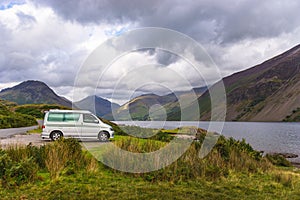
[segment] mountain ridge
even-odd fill
[[[250,68],[233,74],[222,79],[225,87],[227,99],[227,106],[226,121],[283,121],[300,107],[300,79],[300,45],[298,45],[283,53]],[[211,116],[210,100],[209,91],[206,91],[198,100],[199,107],[202,112],[200,118],[202,120],[209,120]],[[167,118],[179,120],[179,113],[171,113]],[[200,120],[197,114],[190,114],[190,120]],[[212,86],[212,90],[218,84],[222,83],[220,81]],[[183,109],[188,110],[188,108]]]
[[[88,110],[92,112],[95,112],[97,116],[103,117],[104,115],[109,114],[120,107],[120,105],[116,104],[96,95],[91,95],[79,101],[73,103],[74,106],[80,109],[83,109]]]
[[[164,95],[159,95],[151,93],[141,95],[132,99],[124,104],[118,109],[113,113],[103,116],[111,120],[123,121],[124,120],[166,120],[169,112],[173,112],[174,110],[178,110],[180,106],[180,101],[190,102],[194,100],[194,98],[200,96],[203,92],[207,90],[206,85],[205,87],[193,88],[192,90],[188,91],[175,92]]]
[[[72,107],[72,102],[63,97],[58,96],[48,85],[43,82],[35,80],[27,80],[15,86],[8,88],[6,88],[0,91],[0,98],[9,101],[14,102],[20,105],[29,104],[44,104],[42,103],[51,104],[57,104],[69,107]]]

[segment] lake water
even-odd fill
[[[232,137],[239,140],[244,139],[249,143],[257,150],[267,152],[273,152],[292,153],[296,154],[300,156],[300,123],[296,122],[295,123],[281,122],[225,122],[221,134],[227,137]],[[181,122],[168,121],[164,122],[156,121],[118,121],[117,124],[135,125],[137,126],[153,128],[162,128],[169,129],[176,128],[182,126],[196,126],[200,128],[207,129],[211,125],[211,131],[222,130],[214,127],[223,127],[221,122],[200,122],[193,122],[189,121]],[[300,162],[300,158],[289,159],[292,161]]]

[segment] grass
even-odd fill
[[[98,171],[90,173],[83,171],[67,176],[65,175],[55,180],[51,180],[48,173],[43,172],[39,174],[40,178],[37,182],[23,185],[17,188],[0,190],[0,195],[2,199],[10,199],[14,198],[23,199],[295,199],[299,198],[300,192],[300,183],[297,174],[291,174],[294,178],[294,187],[279,180],[276,175],[270,174],[262,174],[249,176],[244,174],[231,173],[226,179],[221,179],[217,181],[205,181],[200,179],[178,183],[166,182],[160,182],[152,183],[144,180],[138,177],[131,178],[118,174],[113,173],[102,166],[99,166]]]
[[[221,137],[210,154],[203,159],[199,159],[198,155],[205,133],[201,130],[197,135],[198,142],[194,142],[187,151],[176,161],[165,168],[154,172],[134,174],[116,171],[99,162],[88,152],[83,150],[79,142],[73,139],[63,139],[41,147],[34,147],[30,145],[25,147],[14,146],[5,150],[0,150],[0,193],[1,199],[297,199],[300,194],[300,171],[295,171],[290,167],[277,167],[271,164],[267,158],[263,157],[248,144],[244,141],[238,141]],[[139,139],[127,136],[117,136],[113,140],[114,144],[125,150],[136,152],[151,152],[159,149],[169,143],[155,139]]]
[[[27,131],[28,134],[40,134],[42,132],[42,128],[40,127],[37,128],[32,130]]]

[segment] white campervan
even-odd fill
[[[42,127],[43,129],[41,136],[43,139],[48,138],[52,139],[53,141],[58,139],[61,137],[86,138],[93,138],[98,139],[103,142],[109,139],[114,137],[114,132],[111,126],[104,123],[89,111],[77,110],[51,110],[45,113],[43,125]]]

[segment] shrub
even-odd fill
[[[28,182],[35,181],[37,178],[37,170],[48,170],[50,174],[51,178],[57,178],[60,174],[70,175],[80,170],[84,170],[89,173],[98,171],[98,163],[95,158],[91,157],[87,152],[83,152],[77,139],[63,139],[62,139],[45,146],[36,147],[31,145],[23,146],[12,146],[4,150],[0,150],[0,171],[1,185],[7,187],[18,186]]]
[[[85,166],[89,164],[83,153],[81,146],[78,141],[78,140],[72,138],[68,139],[63,138],[50,144],[45,147],[45,165],[47,169],[50,173],[51,178],[57,178],[61,173],[70,174],[74,173]]]
[[[181,157],[171,164],[160,170],[152,172],[135,174],[134,176],[140,176],[149,181],[170,181],[174,182],[192,179],[201,178],[213,180],[228,176],[230,171],[233,171],[245,173],[251,173],[263,171],[263,172],[271,168],[271,166],[267,160],[262,157],[261,153],[256,151],[248,144],[244,140],[240,141],[234,140],[233,138],[229,139],[225,139],[225,137],[220,136],[217,143],[209,154],[204,158],[200,158],[199,154],[202,147],[202,143],[206,133],[200,130],[198,136],[198,142],[193,142],[189,148]],[[126,151],[137,152],[152,152],[158,150],[167,144],[162,141],[158,145],[157,141],[149,139],[140,139],[128,137],[114,143]],[[122,157],[119,151],[105,151],[102,156],[104,160],[112,165],[109,166],[123,166],[131,164],[130,169],[140,169],[134,164],[138,161]],[[215,137],[214,133],[206,137]],[[116,157],[120,159],[111,159]],[[174,149],[174,154],[177,149]],[[160,158],[161,159],[169,159],[167,158]],[[150,162],[156,162],[155,161],[148,161]]]
[[[35,160],[31,157],[27,158],[29,157],[19,159],[18,158],[19,162],[15,162],[10,158],[9,154],[4,151],[0,151],[0,171],[1,185],[7,187],[14,186],[18,186],[24,183],[30,182],[36,179],[37,178],[37,174],[38,166],[34,161]]]
[[[7,115],[0,115],[0,128],[15,128],[19,127],[32,126],[37,124],[37,123],[34,117],[27,115],[16,113],[12,114],[8,113]]]
[[[38,167],[33,158],[32,157],[30,158],[25,159],[18,163],[15,163],[10,169],[6,170],[5,175],[6,173],[6,183],[8,186],[12,186],[16,185],[18,186],[24,183],[30,182],[36,180]]]
[[[11,168],[12,164],[12,160],[10,158],[4,151],[0,150],[0,177],[1,179],[5,179],[6,171]]]
[[[149,139],[156,140],[164,142],[169,142],[174,139],[174,136],[171,135],[167,133],[165,133],[161,131],[160,130],[157,134],[149,138]]]
[[[292,165],[288,160],[281,155],[277,154],[267,154],[266,157],[273,165],[287,167],[291,167]]]

